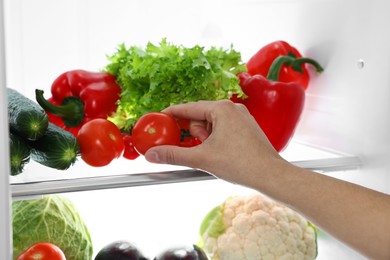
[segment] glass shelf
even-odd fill
[[[106,189],[162,184],[208,180],[215,179],[215,177],[201,170],[169,165],[163,165],[147,163],[142,156],[133,161],[126,160],[121,158],[112,162],[109,166],[96,168],[87,165],[80,160],[76,162],[74,166],[65,171],[54,170],[31,161],[26,167],[25,171],[17,176],[10,176],[11,187],[11,191],[13,199],[22,199],[28,197],[49,194],[82,191]],[[326,172],[350,170],[360,168],[361,162],[358,157],[308,146],[295,141],[290,143],[287,149],[281,153],[283,157],[292,163],[300,167],[320,172]]]

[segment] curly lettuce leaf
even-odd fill
[[[220,48],[212,47],[208,50],[198,45],[189,48],[168,43],[165,38],[157,46],[149,42],[145,49],[135,46],[127,47],[122,43],[113,55],[108,57],[110,63],[106,66],[105,70],[117,77],[117,81],[122,89],[118,110],[115,117],[110,119],[124,129],[130,129],[137,119],[145,113],[161,110],[171,105],[201,100],[213,100],[228,99],[233,94],[243,95],[236,74],[246,70],[246,66],[241,61],[241,54],[231,48],[227,50]]]

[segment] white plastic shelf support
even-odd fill
[[[125,174],[118,175],[85,177],[80,178],[39,181],[39,180],[26,183],[15,183],[11,185],[13,199],[20,199],[48,194],[73,192],[82,191],[107,189],[129,187],[174,183],[208,180],[216,179],[215,177],[203,171],[195,169],[181,169],[168,171]],[[326,172],[350,170],[356,169],[361,166],[361,162],[358,157],[350,156],[344,156],[340,157],[315,159],[296,161],[292,161],[291,163],[300,167],[320,172]]]
[[[11,195],[10,197],[9,176],[9,154],[8,111],[7,113],[8,106],[6,88],[6,73],[5,50],[5,37],[4,14],[4,2],[0,0],[0,74],[0,127],[0,141],[1,145],[0,156],[0,168],[1,166],[0,175],[0,210],[1,214],[0,221],[0,259],[9,260],[11,259],[12,245],[12,235],[11,230],[12,230],[10,205]]]

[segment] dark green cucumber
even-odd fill
[[[31,158],[35,161],[43,165],[56,169],[61,170],[65,170],[75,163],[80,152],[79,144],[75,136],[69,132],[49,122],[48,128],[43,136],[37,140],[28,142],[32,148],[31,153]]]
[[[23,172],[24,168],[24,167],[30,160],[31,149],[24,138],[21,137],[17,134],[10,131],[9,135],[10,155],[10,163],[11,175],[17,175]]]
[[[40,138],[45,132],[48,126],[48,117],[43,108],[39,106],[36,102],[28,98],[14,89],[7,88],[8,102],[8,106],[9,124],[12,131],[29,140],[36,140]]]

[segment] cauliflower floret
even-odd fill
[[[290,259],[315,259],[317,255],[317,240],[315,228],[305,218],[289,208],[276,202],[261,194],[256,193],[248,196],[234,196],[229,198],[220,206],[213,209],[206,217],[202,223],[200,231],[203,243],[202,247],[212,260],[229,260]]]

